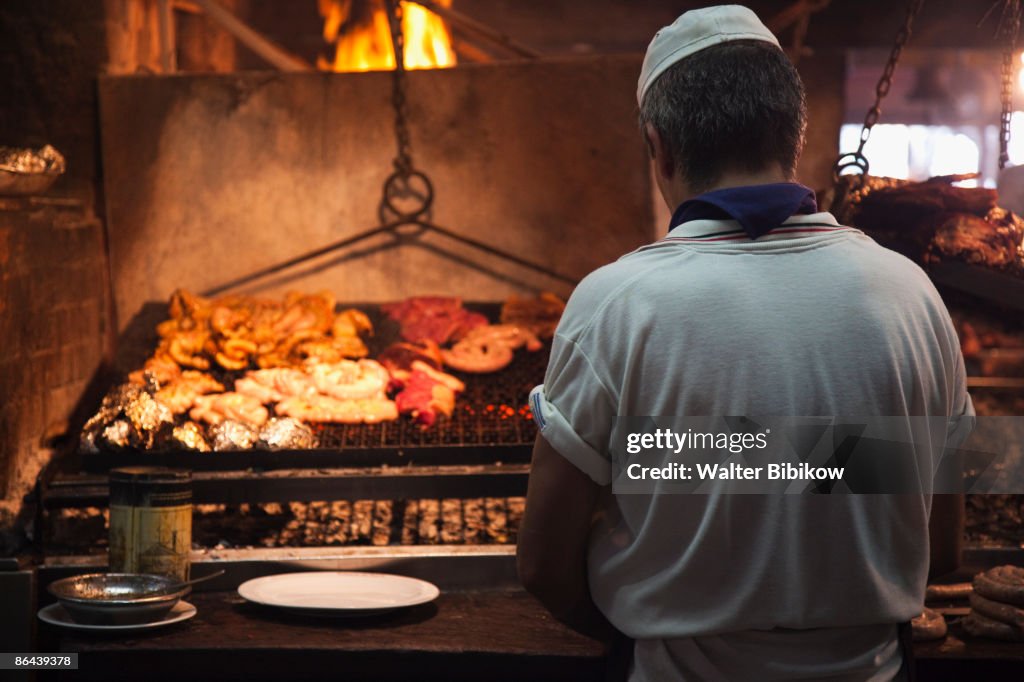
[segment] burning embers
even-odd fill
[[[389,25],[388,4],[383,0],[319,0],[319,11],[324,20],[323,34],[326,41],[335,47],[333,60],[318,58],[319,69],[340,72],[394,69],[395,59]],[[442,19],[422,6],[411,2],[403,2],[402,32],[404,40],[404,65],[409,69],[450,67],[456,65],[456,57],[448,30]],[[443,7],[449,7],[452,0],[436,0]]]
[[[193,549],[356,546],[467,545],[515,544],[525,507],[525,499],[521,497],[480,497],[464,499],[459,498],[386,500],[347,500],[228,505],[222,504],[200,504],[195,507],[193,522]],[[109,515],[105,509],[90,508],[46,510],[43,523],[46,550],[52,552],[77,552],[101,549],[107,542]]]

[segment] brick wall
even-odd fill
[[[3,0],[0,7],[0,145],[29,146],[54,145],[67,159],[67,172],[53,189],[56,194],[75,196],[89,203],[95,202],[99,164],[98,160],[96,76],[103,71],[107,58],[103,3],[97,0]]]
[[[104,358],[108,328],[108,289],[101,223],[79,204],[35,198],[31,199],[0,199],[0,529],[10,527],[39,471],[52,455],[47,440],[64,431]]]

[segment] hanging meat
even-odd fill
[[[956,187],[951,183],[974,176],[955,175],[932,178],[924,182],[912,182],[880,178],[868,178],[863,186],[851,195],[849,211],[844,217],[847,222],[865,231],[880,242],[918,262],[926,264],[947,261],[959,261],[1018,274],[1024,273],[1024,251],[1021,246],[1024,235],[1024,221],[1011,212],[999,207],[995,190],[983,188]]]

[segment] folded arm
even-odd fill
[[[594,604],[589,591],[587,576],[587,543],[600,486],[555,451],[539,434],[534,447],[525,513],[520,528],[517,556],[517,565],[520,579],[527,590],[532,594],[559,620],[584,634],[604,638],[615,632]]]

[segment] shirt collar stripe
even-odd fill
[[[714,236],[744,233],[742,227],[735,221],[728,220],[700,219],[681,224],[671,230],[665,238],[684,238],[699,239]],[[840,225],[829,212],[820,212],[815,214],[795,215],[780,223],[772,232],[777,232],[780,228],[799,227],[829,227],[840,228],[845,226]]]
[[[731,240],[738,240],[747,238],[746,232],[741,231],[731,233],[720,233],[691,237],[667,237],[660,240],[667,242],[717,242]],[[824,225],[809,225],[797,227],[784,227],[776,228],[766,233],[766,236],[783,234],[792,235],[798,233],[814,233],[839,231],[852,229],[844,226],[837,227]]]

